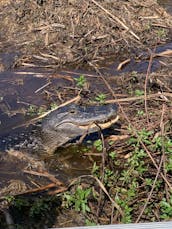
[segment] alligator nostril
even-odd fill
[[[72,114],[76,114],[76,110],[70,110],[71,115]]]

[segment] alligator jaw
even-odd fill
[[[103,123],[102,122],[100,123],[96,122],[95,124],[94,122],[86,125],[77,125],[79,128],[84,129],[85,129],[85,130],[90,128],[90,129],[94,128],[99,127],[102,129],[104,129],[108,128],[117,122],[119,118],[119,116],[116,116],[116,117]]]

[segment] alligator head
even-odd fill
[[[95,105],[81,106],[75,104],[71,104],[59,108],[53,111],[42,120],[40,125],[37,124],[29,126],[24,129],[20,128],[4,136],[0,137],[0,149],[8,149],[12,148],[20,150],[25,150],[29,152],[33,152],[40,153],[44,152],[47,153],[53,153],[58,147],[62,146],[71,141],[83,135],[87,135],[91,133],[99,131],[100,129],[104,129],[108,128],[118,120],[117,111],[117,105],[113,104],[102,105],[98,106]]]
[[[42,141],[46,151],[50,153],[55,151],[59,147],[72,140],[79,136],[99,131],[100,129],[104,129],[108,128],[118,120],[117,111],[117,104],[111,104],[96,106],[97,105],[80,106],[75,104],[71,104],[60,108],[52,112],[42,121],[41,134]]]

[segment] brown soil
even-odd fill
[[[0,18],[1,22],[0,37],[1,41],[0,46],[2,52],[7,49],[8,51],[13,50],[21,51],[21,58],[16,60],[16,64],[20,65],[27,64],[58,67],[68,64],[81,65],[95,65],[105,60],[112,55],[117,57],[130,56],[138,49],[142,50],[156,46],[165,42],[169,39],[168,34],[172,26],[172,18],[158,5],[156,0],[143,0],[137,1],[133,0],[127,1],[120,1],[116,0],[112,1],[97,1],[92,0],[88,1],[79,0],[51,1],[19,0],[17,1],[2,1],[0,6],[1,10]]]

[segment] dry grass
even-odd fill
[[[45,66],[63,66],[67,64],[84,65],[94,65],[103,61],[110,55],[118,56],[130,56],[133,50],[146,49],[166,41],[168,32],[172,25],[171,17],[157,4],[155,0],[148,1],[137,1],[133,0],[120,2],[116,0],[111,2],[107,1],[97,1],[93,0],[87,1],[80,0],[76,1],[60,1],[56,2],[52,0],[39,6],[34,0],[26,1],[11,1],[13,2],[4,8],[1,18],[1,30],[2,38],[1,47],[15,47],[23,53],[22,57],[17,62],[18,66],[24,62]]]

